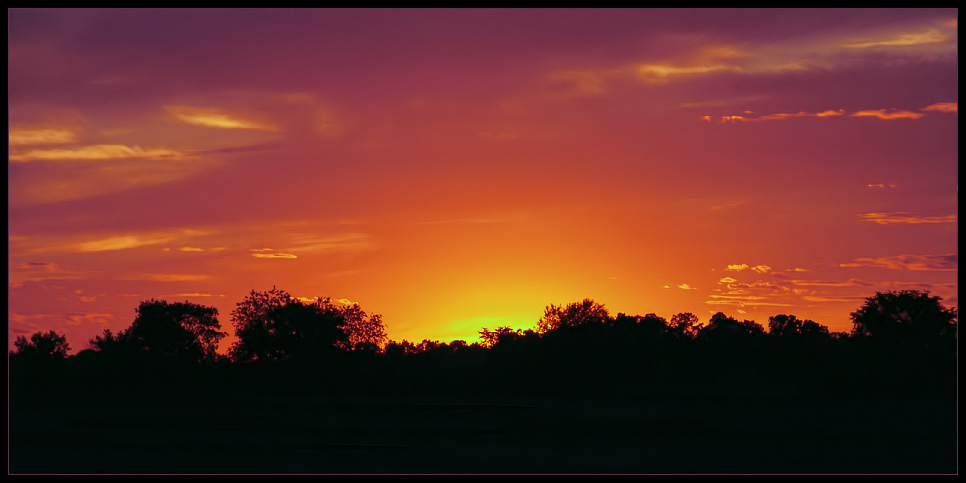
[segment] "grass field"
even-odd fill
[[[10,404],[9,473],[522,473],[957,473],[956,401],[952,400],[759,400],[691,397],[685,398],[476,398],[472,401],[435,397],[356,397],[223,395],[192,400],[167,398],[162,400],[102,396],[69,402]]]

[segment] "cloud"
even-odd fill
[[[256,253],[250,254],[254,257],[259,258],[271,258],[294,259],[299,258],[295,255],[286,253],[277,252],[270,248],[263,248],[259,249],[251,249],[249,250]]]
[[[353,252],[366,251],[375,248],[375,244],[371,240],[370,234],[358,232],[352,232],[321,237],[313,234],[297,233],[292,235],[293,241],[295,245],[285,249],[286,251],[299,252]],[[480,222],[477,220],[468,220],[472,222]]]
[[[773,306],[784,307],[793,306],[793,304],[785,303],[756,301],[748,301],[732,298],[724,300],[710,300],[703,302],[712,305],[731,305],[739,307],[754,306]]]
[[[898,186],[894,184],[887,184],[879,183],[877,184],[867,184],[867,187],[872,188],[878,188],[882,189],[889,188],[895,188]]]
[[[902,119],[918,119],[923,117],[926,115],[905,110],[895,110],[879,109],[877,110],[866,110],[855,112],[849,115],[849,117],[874,117],[885,120]]]
[[[753,295],[729,294],[722,295],[709,295],[709,297],[714,298],[722,298],[740,300],[764,300],[765,297]]]
[[[874,286],[874,284],[854,279],[850,279],[846,281],[830,280],[792,280],[791,283],[798,286],[811,286],[834,287],[843,287],[862,286],[867,287]]]
[[[153,148],[145,149],[138,146],[132,146],[108,144],[102,144],[67,148],[45,149],[33,149],[9,154],[8,159],[15,162],[71,160],[103,160],[126,159],[182,159],[186,155],[175,150],[164,148]]]
[[[958,102],[940,102],[932,104],[921,109],[923,111],[934,111],[947,113],[954,112],[958,112]]]
[[[756,265],[758,266],[751,267],[751,270],[758,273],[766,273],[771,270],[771,267],[766,265]]]
[[[164,108],[177,119],[187,124],[212,128],[227,129],[240,129],[275,132],[279,130],[277,126],[267,123],[254,120],[238,114],[229,113],[220,109],[171,105]]]
[[[677,66],[667,63],[659,63],[655,64],[641,64],[636,66],[635,71],[639,79],[649,83],[664,83],[676,77],[682,77],[724,72],[737,72],[741,70],[739,67],[725,64],[710,64],[683,66]]]
[[[742,123],[766,121],[778,121],[797,118],[825,118],[848,117],[873,117],[884,120],[905,119],[919,119],[927,115],[926,114],[903,110],[890,109],[862,110],[850,113],[842,109],[828,109],[820,112],[808,112],[802,111],[794,113],[782,112],[760,116],[753,116],[751,111],[745,111],[741,114],[718,116],[705,115],[699,118],[706,122],[713,122],[716,118],[718,123]],[[950,112],[948,105],[924,110]]]
[[[733,271],[740,271],[748,268],[750,267],[746,264],[732,264],[727,266],[726,270]]]
[[[186,252],[203,252],[204,250],[203,248],[195,247],[190,247],[184,246],[186,247],[181,247],[177,250],[179,251]]]
[[[696,288],[695,287],[691,287],[689,284],[685,283],[681,284],[680,283],[677,287],[684,290],[696,290]]]
[[[803,300],[814,302],[852,302],[865,299],[865,297],[859,296],[851,296],[831,297],[811,295],[802,296]]]
[[[59,269],[58,265],[52,262],[42,262],[28,261],[16,265],[16,269],[19,271],[30,272],[57,272]]]
[[[186,282],[203,281],[211,279],[213,277],[207,275],[191,274],[170,274],[148,273],[144,273],[134,277],[125,278],[122,280],[136,280],[145,281],[168,282]]]
[[[112,322],[115,318],[115,314],[103,313],[79,313],[73,312],[64,314],[64,316],[67,320],[66,325],[72,326],[76,326],[88,324],[106,325]]]
[[[59,267],[56,263],[50,262],[41,262],[29,261],[10,265],[8,269],[8,286],[11,288],[18,288],[23,287],[26,282],[38,282],[48,280],[72,280],[84,278],[80,272],[66,271]]]
[[[812,113],[802,111],[795,113],[777,113],[759,117],[758,120],[780,120],[792,118],[807,117],[815,117],[819,118],[832,117],[837,117],[846,115],[846,111],[841,109],[835,110],[830,109],[824,111]]]
[[[721,279],[720,278],[719,283],[726,283],[724,284],[733,283],[737,281],[737,280],[733,278],[729,277],[725,277]]]
[[[47,128],[43,128],[35,129],[19,127],[11,127],[8,129],[9,139],[9,145],[36,145],[55,144],[72,143],[76,141],[76,133],[65,129]]]
[[[843,47],[853,49],[860,49],[876,47],[908,46],[941,43],[950,39],[950,36],[946,35],[935,29],[929,29],[924,32],[899,34],[885,39],[877,40],[872,40],[843,44]]]
[[[277,258],[288,259],[296,259],[299,257],[293,254],[277,252],[273,253],[253,253],[252,256],[258,258],[269,258],[273,259]]]
[[[876,213],[861,213],[858,215],[862,221],[873,222],[879,224],[918,224],[957,223],[957,215],[933,216],[923,216],[911,214],[906,212]]]
[[[899,270],[922,271],[958,271],[958,254],[936,255],[925,255],[903,254],[901,255],[873,258],[857,258],[853,262],[840,264],[840,267],[870,267],[894,269]]]
[[[192,230],[185,230],[177,232],[167,232],[131,235],[114,236],[80,243],[73,245],[71,251],[84,253],[121,250],[145,246],[161,244],[170,242],[186,236],[192,236],[203,235],[204,232]]]

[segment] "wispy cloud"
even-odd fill
[[[80,253],[90,253],[123,250],[145,246],[149,246],[167,243],[181,239],[208,235],[213,232],[190,229],[184,229],[161,232],[135,233],[131,234],[91,237],[97,235],[82,235],[51,239],[36,237],[19,237],[15,240],[10,239],[11,245],[15,244],[16,250],[25,253],[67,252]]]
[[[80,243],[74,245],[72,251],[79,252],[96,252],[121,250],[151,245],[156,245],[170,242],[186,236],[195,236],[204,234],[205,233],[193,230],[183,230],[185,231],[141,234],[116,236],[98,239]]]
[[[250,255],[257,258],[278,259],[294,259],[299,258],[295,255],[287,253],[277,252],[270,248],[262,248],[260,249],[251,249],[250,251],[255,252]]]
[[[725,64],[685,65],[675,65],[667,63],[659,63],[655,64],[644,64],[638,65],[635,69],[638,78],[649,83],[664,83],[676,77],[684,77],[714,73],[727,72],[737,72],[741,70],[739,67]]]
[[[923,32],[907,33],[901,33],[887,38],[874,40],[862,40],[844,44],[843,47],[854,49],[862,49],[876,47],[910,46],[919,45],[941,43],[950,40],[950,36],[943,33],[936,29],[929,29]]]
[[[19,146],[24,145],[35,145],[74,143],[77,138],[76,133],[69,130],[53,128],[35,128],[11,127],[8,129],[9,139],[9,145]]]
[[[729,264],[725,270],[730,271],[742,271],[748,269],[757,273],[763,274],[768,272],[772,270],[772,267],[766,265],[762,265],[750,266],[746,264]]]
[[[906,110],[884,109],[879,109],[877,110],[866,110],[854,112],[848,116],[850,117],[874,117],[885,120],[904,119],[918,119],[923,117],[926,115]]]
[[[875,284],[854,279],[850,279],[845,281],[839,280],[793,280],[789,283],[799,286],[839,287],[850,287],[856,286],[871,287]]]
[[[166,298],[176,298],[183,297],[188,298],[203,297],[207,297],[224,298],[226,295],[222,294],[196,293],[175,293],[162,295],[159,297]]]
[[[690,284],[684,283],[683,284],[679,284],[677,287],[680,289],[687,290],[696,290],[696,288],[689,285]]]
[[[882,108],[857,111],[850,113],[842,109],[829,109],[817,112],[809,112],[801,111],[793,113],[782,112],[758,116],[750,111],[745,111],[740,114],[717,116],[704,115],[699,118],[704,121],[711,123],[715,122],[725,124],[762,122],[763,121],[779,121],[798,118],[828,118],[851,117],[871,117],[884,120],[909,119],[919,119],[924,117],[928,114],[904,110]],[[927,109],[933,111],[940,111],[945,108]]]
[[[326,236],[319,236],[314,234],[302,233],[297,233],[292,235],[293,245],[285,249],[285,251],[298,252],[354,252],[367,251],[376,247],[369,234],[358,232],[351,232]]]
[[[143,273],[136,276],[124,278],[122,280],[137,280],[144,281],[167,282],[185,282],[204,281],[212,279],[212,277],[208,275],[194,274],[174,274],[152,273]]]
[[[843,296],[833,297],[817,295],[804,295],[801,299],[812,302],[853,302],[863,300],[866,298],[863,296]]]
[[[936,255],[925,255],[903,254],[901,255],[873,258],[857,258],[852,262],[840,264],[840,267],[872,267],[916,271],[958,271],[958,254]]]
[[[71,326],[76,326],[92,324],[101,326],[110,324],[115,318],[115,314],[105,313],[84,313],[72,312],[64,314],[64,318],[66,319],[66,325]]]
[[[278,127],[272,124],[255,120],[249,117],[219,109],[188,106],[168,105],[164,109],[180,121],[192,125],[222,129],[240,129],[264,131],[279,131]]]
[[[20,288],[27,282],[38,282],[48,280],[69,280],[80,279],[85,276],[79,272],[63,270],[58,264],[51,262],[29,261],[12,264],[8,267],[8,286],[11,288]]]
[[[846,111],[840,109],[836,110],[830,109],[824,111],[811,113],[809,112],[802,111],[795,113],[778,113],[762,116],[756,119],[763,120],[780,120],[792,118],[809,117],[823,118],[830,117],[838,117],[846,115]]]
[[[166,148],[143,148],[139,146],[132,146],[112,144],[100,144],[67,148],[35,149],[13,152],[9,153],[8,160],[16,162],[72,160],[104,160],[127,159],[181,159],[186,156],[178,151]]]
[[[921,109],[923,111],[934,111],[948,113],[953,113],[958,112],[958,102],[940,102],[932,104]]]
[[[957,215],[954,214],[942,216],[924,216],[903,212],[879,213],[872,212],[870,213],[859,213],[860,221],[873,222],[879,224],[924,224],[947,223],[957,223]]]

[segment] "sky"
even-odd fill
[[[50,329],[66,335],[74,354],[96,335],[130,327],[139,302],[155,298],[217,307],[223,330],[233,334],[230,312],[251,291],[282,289],[298,297],[329,297],[382,315],[391,340],[476,340],[482,327],[533,328],[546,307],[593,298],[615,315],[695,313],[705,323],[715,311],[766,325],[773,314],[795,314],[843,332],[852,329],[849,315],[878,290],[928,290],[947,306],[958,306],[958,10],[242,10],[100,10],[8,9],[8,347],[16,337]]]

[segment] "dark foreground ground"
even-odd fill
[[[230,395],[166,398],[103,394],[69,401],[11,401],[9,427],[9,473],[763,473],[957,473],[957,413],[955,400],[877,400],[873,399],[807,400],[706,397],[701,395],[668,397],[643,396],[602,399],[576,397],[556,398],[490,397],[458,400],[444,397],[348,397],[272,395]]]

